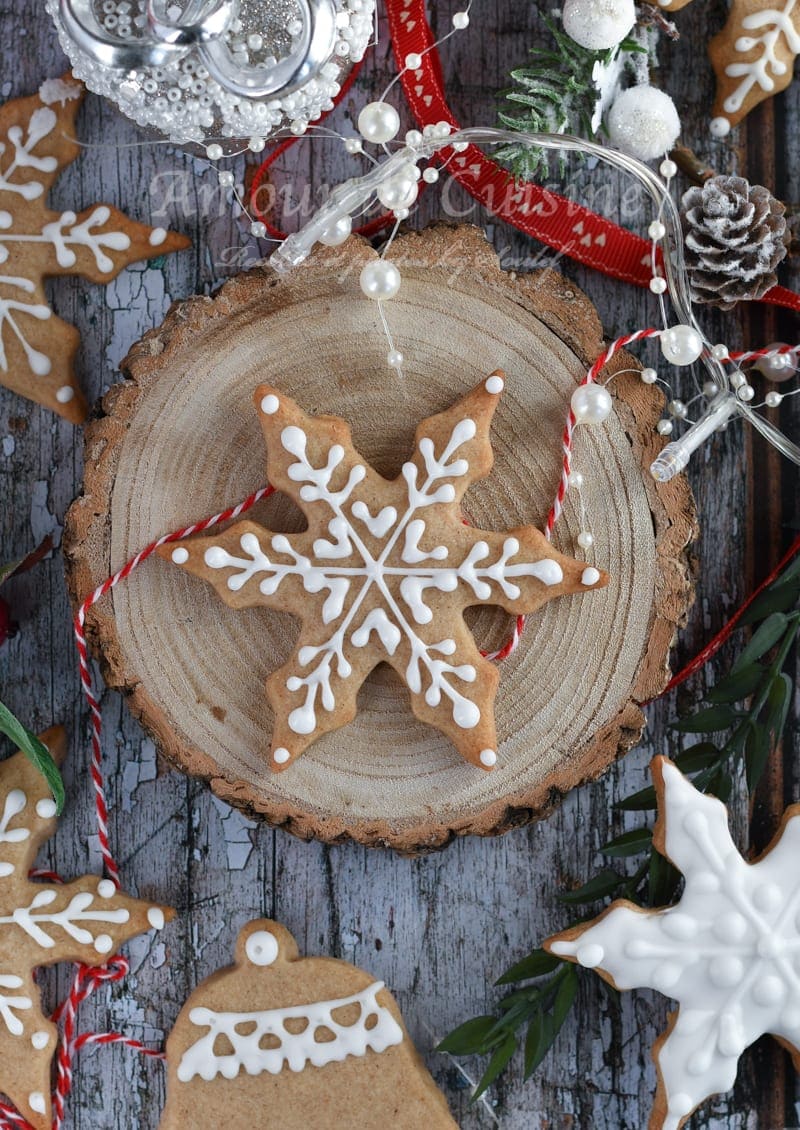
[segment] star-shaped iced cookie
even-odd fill
[[[740,1054],[764,1033],[772,1033],[789,1051],[800,1068],[800,804],[788,808],[774,842],[756,862],[747,863],[737,850],[729,834],[726,809],[719,800],[699,793],[668,758],[658,757],[653,762],[654,781],[659,798],[659,818],[654,831],[654,846],[685,875],[684,894],[675,906],[648,911],[619,899],[595,920],[548,939],[545,949],[595,970],[617,989],[654,988],[679,1002],[679,1010],[670,1016],[668,1028],[652,1049],[658,1072],[658,1084],[650,1130],[678,1130],[705,1098],[733,1087]]]
[[[355,717],[357,694],[369,672],[381,662],[389,663],[407,684],[415,716],[446,734],[465,759],[488,770],[497,762],[494,702],[499,676],[496,666],[482,657],[463,618],[466,607],[497,604],[513,614],[530,613],[557,596],[591,591],[608,583],[606,574],[555,551],[541,532],[531,526],[496,533],[466,526],[459,503],[470,484],[488,474],[494,461],[488,430],[505,380],[498,371],[445,411],[425,420],[418,426],[413,455],[393,482],[383,479],[354,448],[348,424],[333,416],[311,417],[278,389],[262,385],[254,394],[268,450],[268,481],[295,500],[308,520],[308,531],[285,536],[244,520],[222,533],[163,546],[160,554],[211,583],[225,602],[236,609],[261,605],[293,613],[303,624],[294,655],[267,681],[267,694],[276,714],[270,764],[283,770],[321,735],[345,725]]]
[[[33,971],[38,966],[70,961],[92,966],[102,965],[121,943],[152,928],[160,929],[174,911],[120,893],[111,880],[90,876],[62,884],[30,880],[28,875],[41,845],[54,834],[57,825],[56,808],[45,779],[21,751],[0,764],[0,1092],[6,1093],[34,1130],[51,1130],[51,1069],[58,1041],[58,1029],[43,1013]],[[41,736],[57,763],[65,754],[65,737],[62,729],[54,729]]]

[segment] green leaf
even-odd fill
[[[700,710],[694,714],[671,723],[671,727],[678,732],[687,733],[711,733],[725,730],[729,728],[740,718],[744,716],[728,705],[719,704]]]
[[[680,881],[681,875],[663,856],[653,851],[650,862],[647,904],[652,907],[668,905],[672,900]]]
[[[436,1050],[459,1056],[483,1053],[487,1050],[484,1043],[486,1037],[496,1024],[496,1017],[484,1015],[469,1020],[462,1024],[449,1034],[437,1045]]]
[[[652,833],[650,829],[644,828],[638,828],[622,834],[609,842],[599,849],[602,855],[619,858],[641,854],[650,849],[652,842]]]
[[[0,731],[8,737],[26,755],[47,781],[56,804],[57,815],[62,814],[65,798],[64,785],[59,771],[47,747],[15,717],[5,705],[0,702]]]
[[[776,644],[783,634],[788,623],[787,616],[781,612],[774,612],[768,616],[753,634],[752,638],[740,654],[732,668],[732,672],[737,672],[763,656]]]
[[[714,764],[721,756],[721,751],[711,742],[701,742],[695,744],[683,751],[675,757],[674,762],[683,774],[693,774]]]
[[[768,588],[756,598],[741,618],[738,625],[743,627],[760,621],[773,612],[784,612],[792,609],[800,598],[800,576],[787,580],[781,576],[780,582]],[[799,570],[800,563],[796,563]]]
[[[551,972],[563,963],[561,959],[541,949],[537,949],[507,970],[494,984],[503,985],[536,978]]]
[[[761,778],[766,767],[770,752],[769,733],[765,727],[758,725],[749,726],[745,744],[745,759],[746,775],[748,792],[752,794]]]
[[[653,786],[648,786],[643,789],[620,801],[615,803],[613,807],[617,810],[622,811],[634,811],[655,810],[657,807],[657,797],[656,792]]]
[[[775,585],[781,585],[800,577],[800,552],[794,559],[783,571],[775,581]]]
[[[557,897],[561,902],[571,905],[576,905],[598,901],[617,890],[624,883],[624,877],[609,869],[604,869],[586,883],[577,889],[561,893]]]
[[[706,791],[709,795],[713,795],[724,803],[727,803],[733,788],[733,779],[723,766],[720,766],[714,776],[709,783]]]
[[[574,1004],[578,988],[578,977],[575,965],[569,965],[557,993],[553,1009],[553,1036],[557,1034]]]
[[[524,1052],[524,1080],[527,1081],[541,1063],[552,1045],[554,1037],[552,1022],[551,1018],[538,1011],[534,1016],[527,1029]]]
[[[707,695],[708,702],[716,704],[730,704],[740,702],[754,693],[764,677],[765,670],[758,662],[734,670],[731,674],[720,680]]]
[[[493,1053],[488,1065],[471,1098],[471,1102],[476,1101],[498,1077],[506,1067],[516,1050],[517,1045],[515,1036],[511,1032]]]
[[[774,746],[780,739],[785,726],[791,701],[793,687],[793,683],[788,673],[781,673],[777,677],[770,688],[767,698],[764,724],[768,732],[770,743]]]

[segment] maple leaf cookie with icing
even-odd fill
[[[44,777],[21,751],[0,763],[0,1091],[7,1095],[34,1130],[50,1130],[52,1061],[58,1045],[58,1029],[43,1013],[33,973],[36,967],[61,962],[79,962],[91,966],[102,965],[121,943],[152,928],[161,929],[174,911],[120,893],[111,880],[90,876],[62,884],[32,880],[28,877],[40,846],[54,834],[57,825],[56,808]],[[64,758],[66,744],[64,731],[57,727],[41,736],[57,763]]]
[[[129,263],[184,249],[191,242],[183,236],[139,224],[105,203],[92,206],[78,214],[69,210],[60,214],[47,208],[47,195],[60,173],[82,152],[75,138],[75,120],[84,95],[84,87],[69,77],[46,81],[35,96],[13,100],[0,107],[0,384],[78,424],[86,418],[86,403],[76,380],[73,365],[80,338],[76,329],[56,316],[49,306],[43,285],[46,278],[75,274],[95,283],[109,282]]]
[[[268,449],[268,480],[296,502],[309,521],[306,532],[284,535],[245,520],[214,536],[193,538],[161,547],[160,554],[210,583],[234,610],[262,605],[292,613],[303,622],[292,658],[267,679],[267,694],[275,713],[271,767],[283,770],[319,737],[353,720],[359,689],[378,663],[388,662],[407,684],[415,716],[446,734],[467,761],[488,770],[497,762],[494,700],[499,678],[497,667],[481,655],[464,620],[465,608],[497,604],[512,614],[531,613],[553,597],[591,591],[607,584],[607,574],[557,552],[538,529],[530,526],[490,533],[465,524],[459,503],[471,483],[489,474],[493,460],[489,426],[505,380],[498,371],[446,410],[423,421],[417,428],[414,453],[393,482],[382,478],[354,448],[348,424],[333,416],[311,417],[278,389],[262,385],[254,395]]]
[[[654,830],[654,846],[684,874],[685,885],[681,900],[674,906],[648,911],[619,899],[595,920],[552,937],[543,944],[551,953],[593,969],[617,989],[654,988],[677,1001],[680,1007],[653,1048],[658,1081],[650,1130],[678,1130],[705,1098],[733,1087],[740,1054],[764,1033],[772,1034],[792,1054],[796,1067],[800,1069],[800,882],[800,804],[788,808],[773,843],[755,862],[747,863],[737,850],[728,830],[727,810],[719,800],[699,793],[668,758],[655,758],[652,769],[659,802],[659,817]]]
[[[381,982],[347,962],[326,957],[300,958],[295,940],[284,927],[270,920],[257,920],[244,927],[237,941],[236,964],[211,976],[196,989],[180,1012],[167,1043],[167,1100],[159,1130],[199,1130],[199,1126],[243,1130],[275,1125],[284,1130],[458,1130],[444,1099],[411,1042],[395,1000]]]

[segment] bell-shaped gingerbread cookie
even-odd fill
[[[456,1127],[445,1101],[408,1036],[398,1006],[383,984],[347,962],[327,957],[300,958],[294,938],[284,927],[268,919],[247,924],[238,937],[235,965],[215,973],[197,988],[181,1011],[167,1043],[168,1097],[159,1130],[197,1130],[223,1126],[228,1130],[387,1130],[452,1130]]]

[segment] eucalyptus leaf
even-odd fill
[[[496,1017],[484,1015],[468,1020],[446,1036],[436,1047],[437,1051],[458,1055],[480,1054],[486,1050],[484,1044],[485,1039],[496,1024]]]
[[[788,624],[788,617],[782,612],[773,612],[760,625],[753,634],[752,638],[740,654],[732,668],[732,672],[737,672],[765,655],[781,638]]]
[[[727,730],[739,719],[745,715],[734,710],[732,706],[725,704],[719,704],[700,710],[694,714],[677,720],[670,724],[672,729],[682,733],[712,733]]]
[[[568,965],[566,973],[558,989],[553,1008],[553,1035],[555,1036],[562,1026],[575,1001],[578,988],[578,975],[574,965]]]
[[[762,681],[766,672],[764,668],[758,663],[753,663],[735,671],[718,682],[707,695],[707,701],[714,704],[730,704],[740,702],[754,693]]]
[[[560,902],[570,905],[577,905],[597,901],[616,891],[624,882],[624,877],[609,869],[604,869],[586,883],[576,889],[562,893],[557,896]]]
[[[679,884],[681,877],[672,864],[657,852],[653,852],[650,860],[648,894],[647,904],[651,907],[664,906],[671,902]]]
[[[770,743],[775,745],[779,741],[785,726],[792,697],[793,683],[789,675],[785,672],[778,675],[770,688],[767,698],[764,724],[769,736]]]
[[[743,615],[739,622],[740,626],[746,626],[758,622],[773,612],[784,612],[794,608],[800,598],[800,575],[788,580],[784,577],[780,577],[781,583],[769,587],[757,597]]]
[[[23,752],[46,779],[56,804],[56,811],[59,816],[63,812],[65,798],[64,785],[59,771],[49,751],[36,735],[27,729],[4,704],[0,702],[0,731],[4,734]]]
[[[770,752],[769,734],[766,728],[755,724],[748,729],[745,745],[745,759],[746,775],[748,791],[752,793],[759,783],[767,764]]]
[[[720,750],[712,742],[701,742],[695,744],[678,754],[673,761],[683,774],[692,774],[707,768],[715,763],[722,755]]]
[[[524,1051],[524,1080],[527,1081],[540,1064],[552,1045],[552,1024],[545,1024],[545,1017],[541,1011],[537,1011],[530,1023],[527,1030]]]
[[[536,978],[551,972],[562,964],[561,959],[541,949],[537,949],[507,970],[495,983],[498,986]]]
[[[657,795],[653,786],[648,786],[643,789],[622,800],[614,804],[615,809],[621,811],[634,811],[655,810],[657,807]]]
[[[649,849],[652,844],[652,830],[645,828],[638,828],[622,834],[600,848],[600,853],[606,856],[614,858],[621,858],[641,854]]]
[[[475,1101],[480,1097],[502,1072],[516,1051],[517,1043],[514,1035],[511,1032],[492,1054],[489,1063],[472,1096],[471,1101]]]

